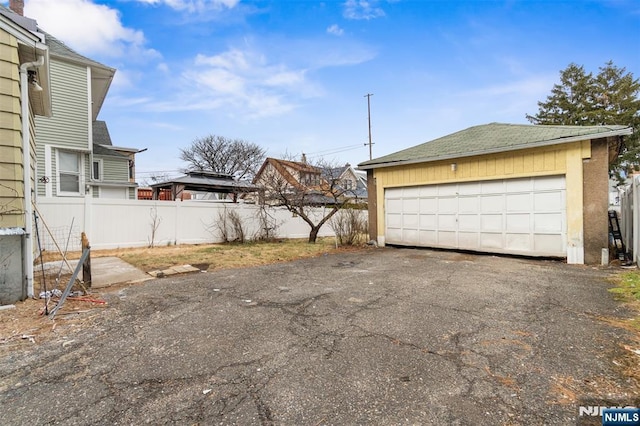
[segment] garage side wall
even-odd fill
[[[377,240],[380,245],[385,245],[385,211],[384,196],[386,188],[447,183],[558,175],[566,175],[567,187],[567,233],[568,259],[570,263],[583,263],[583,163],[583,159],[591,157],[589,141],[584,141],[501,153],[393,167],[374,168],[374,176],[377,188],[376,192],[377,212]]]
[[[601,262],[601,248],[608,248],[608,158],[609,152],[607,139],[591,140],[591,157],[583,160],[583,182],[584,206],[583,211],[584,219],[584,261],[588,264],[596,264]]]

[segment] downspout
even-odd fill
[[[24,63],[20,65],[21,110],[22,130],[23,172],[23,178],[25,205],[25,224],[24,247],[24,270],[28,297],[34,297],[33,273],[34,271],[33,265],[34,261],[33,256],[33,216],[31,174],[31,167],[30,116],[28,85],[28,69],[40,67],[44,64],[44,56],[39,56],[37,61]]]

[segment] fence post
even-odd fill
[[[82,266],[83,278],[84,285],[86,288],[90,288],[92,279],[91,274],[90,246],[89,241],[87,237],[85,232],[81,232],[82,248],[83,253],[86,249],[88,252],[84,262]]]

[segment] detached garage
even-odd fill
[[[631,128],[624,126],[558,126],[516,125],[493,123],[474,127],[395,153],[362,163],[358,166],[368,171],[370,235],[380,245],[386,244],[443,248],[536,256],[566,257],[569,263],[599,263],[602,249],[608,246],[608,163],[617,156],[625,135],[631,134]]]

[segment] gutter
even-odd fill
[[[28,297],[34,297],[33,276],[34,269],[33,264],[34,260],[33,255],[33,215],[32,196],[31,173],[31,150],[29,125],[30,121],[29,108],[30,108],[28,86],[28,69],[33,68],[38,68],[44,64],[44,56],[40,55],[37,61],[24,63],[20,65],[19,69],[20,77],[21,101],[22,141],[23,163],[23,176],[25,212],[25,232],[23,238],[24,243],[23,270],[25,277]]]
[[[535,142],[524,145],[517,145],[506,147],[499,147],[486,150],[466,152],[418,159],[401,160],[390,162],[383,162],[372,164],[359,164],[357,170],[371,170],[386,167],[390,167],[454,159],[505,152],[562,144],[586,140],[599,139],[613,136],[630,135],[634,132],[630,126],[622,129],[593,134],[575,136]]]

